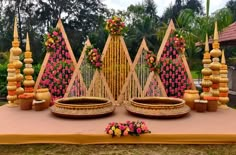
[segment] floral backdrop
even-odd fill
[[[181,56],[183,56],[185,48],[185,42],[184,38],[180,35],[173,32],[172,32],[170,36],[165,45],[163,52],[159,61],[157,65],[158,67],[158,71],[162,82],[165,88],[165,89],[167,96],[176,97],[177,97],[181,98],[184,94],[184,90],[189,89],[191,89],[191,84],[190,79],[189,79],[183,62],[182,61]]]
[[[50,56],[47,63],[43,74],[39,85],[40,88],[49,88],[49,90],[52,96],[53,101],[54,100],[58,98],[62,98],[64,95],[71,78],[74,70],[74,66],[67,48],[66,45],[65,41],[61,32],[60,29],[56,28],[55,29],[51,29],[44,37],[44,44],[45,44],[44,48],[46,52],[50,52]]]

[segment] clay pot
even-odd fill
[[[200,99],[200,96],[198,91],[196,90],[185,90],[183,98],[185,100],[186,104],[187,105],[192,109],[194,109],[194,100],[199,99]]]
[[[49,88],[40,88],[42,89],[37,89],[35,97],[36,100],[45,100],[45,108],[44,106],[45,109],[49,107],[51,100],[51,95],[48,89]]]
[[[195,110],[198,112],[205,112],[207,109],[207,105],[208,101],[206,100],[194,100],[195,106]]]
[[[20,101],[19,100],[20,105],[20,109],[23,110],[31,110],[32,109],[32,105],[34,97],[34,94],[29,93],[25,93],[18,96],[18,97]]]
[[[219,98],[217,97],[209,96],[205,96],[204,99],[208,101],[207,105],[207,109],[209,112],[213,112],[217,111],[218,106],[218,102]]]

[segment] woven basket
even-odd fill
[[[45,101],[46,100],[33,100],[33,109],[36,111],[41,111],[47,108]]]
[[[32,106],[33,98],[30,98],[26,99],[20,99],[20,109],[23,110],[31,110],[32,108]]]

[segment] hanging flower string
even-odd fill
[[[147,126],[145,122],[141,121],[128,121],[125,123],[121,123],[113,122],[109,123],[105,130],[107,134],[111,135],[112,137],[116,136],[120,137],[121,136],[125,136],[129,135],[134,136],[139,136],[141,134],[147,133],[151,133],[151,131],[149,131]]]
[[[58,98],[62,98],[64,95],[67,87],[72,76],[74,70],[74,66],[72,61],[64,39],[60,30],[61,29],[55,28],[57,29],[50,29],[50,31],[44,36],[45,40],[44,44],[47,52],[51,52],[50,56],[46,65],[39,87],[42,88],[49,88],[49,90],[52,96],[52,101],[53,101]]]
[[[91,64],[92,67],[99,69],[101,69],[102,66],[101,55],[99,51],[99,49],[95,48],[92,46],[88,46],[86,50],[87,60],[89,64]]]
[[[106,25],[106,29],[110,34],[115,35],[122,35],[124,33],[125,29],[125,24],[121,18],[116,16],[111,17],[113,18],[107,20]]]

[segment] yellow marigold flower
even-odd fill
[[[115,129],[114,125],[111,129],[112,130],[114,131]]]
[[[49,44],[50,43],[54,43],[54,41],[51,37],[50,39],[48,39]]]
[[[115,130],[115,135],[117,136],[121,136],[121,130],[117,128]]]

